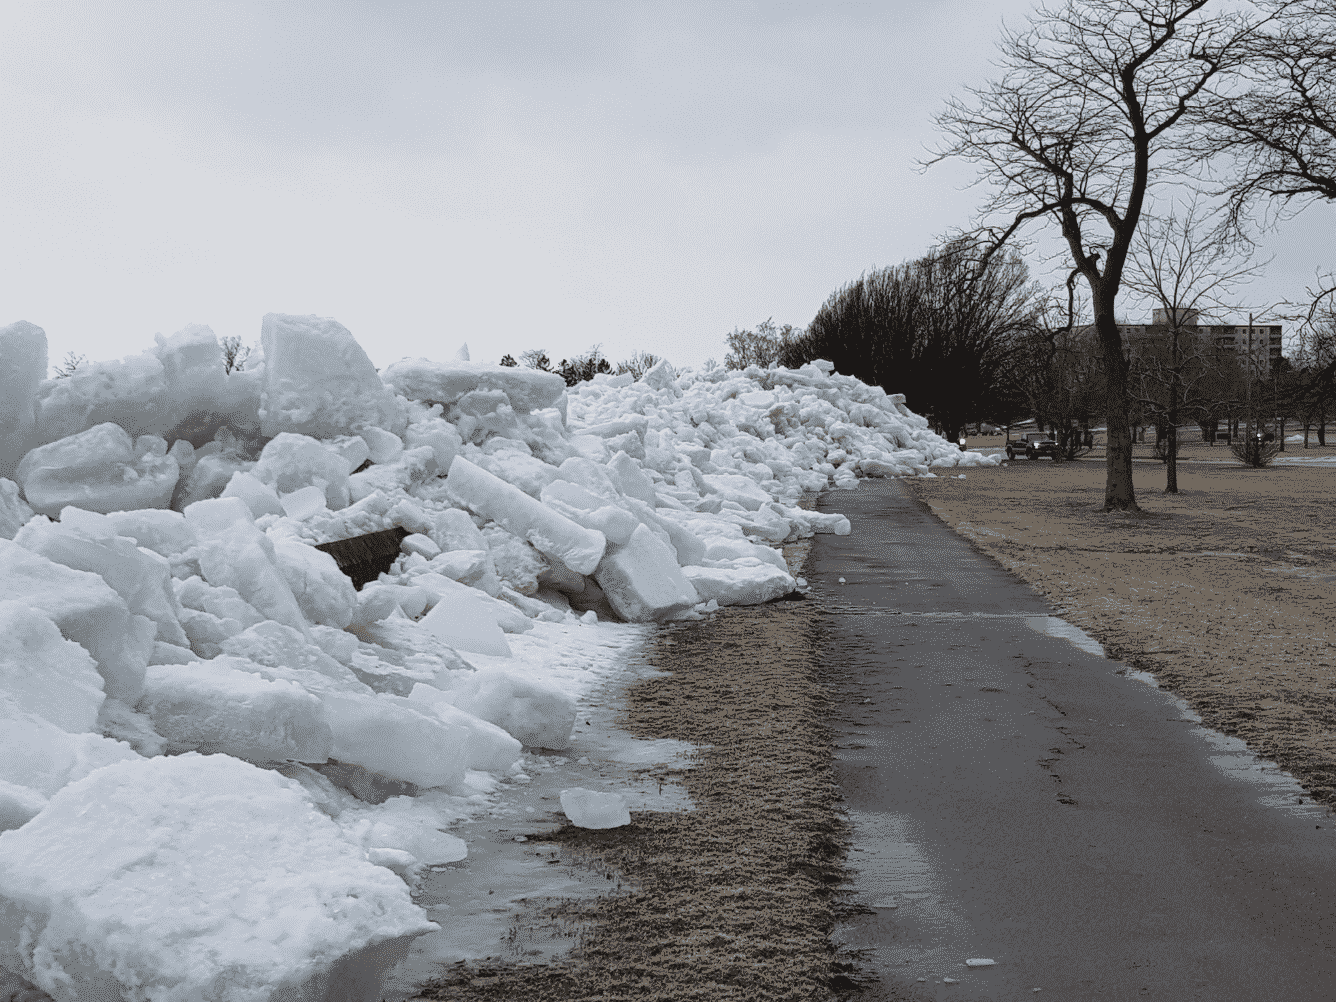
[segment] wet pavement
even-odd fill
[[[878,979],[859,999],[1054,1000],[1114,999],[1311,1000],[1336,999],[1336,823],[1285,773],[1251,755],[1241,741],[1204,729],[1183,702],[1155,687],[1152,678],[1104,657],[1098,644],[1062,619],[1043,597],[1001,569],[935,518],[896,480],[869,480],[854,490],[822,494],[818,510],[844,512],[853,524],[852,536],[818,536],[805,566],[824,647],[823,677],[832,689],[838,780],[856,839],[850,856],[857,902],[867,910],[836,927],[835,940],[863,953],[866,972]]]

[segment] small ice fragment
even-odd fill
[[[995,965],[996,961],[992,959],[976,958],[966,959],[966,967],[979,967]]]
[[[959,983],[957,979],[947,977],[943,977],[943,983],[948,984],[954,984]]]
[[[928,979],[924,978],[921,977],[916,980],[921,983],[926,983]]]
[[[966,475],[965,474],[961,474],[957,476],[957,479],[966,479]]]
[[[846,583],[846,579],[842,576],[838,578],[838,583],[842,584]]]
[[[280,502],[284,511],[288,517],[298,521],[302,521],[327,508],[327,499],[325,490],[318,486],[312,485],[280,496]]]
[[[526,842],[528,837],[520,835],[522,836],[515,836],[513,840],[516,842]]]
[[[591,764],[589,759],[586,757],[582,757],[577,760],[577,764],[586,765]]]
[[[624,798],[614,793],[601,793],[577,787],[561,791],[560,798],[563,811],[571,822],[577,827],[593,829],[603,829],[619,827],[630,823],[630,816]]]

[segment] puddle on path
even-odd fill
[[[623,877],[594,860],[545,840],[543,835],[567,823],[559,801],[560,790],[575,787],[622,794],[632,812],[694,810],[683,788],[663,773],[692,767],[698,748],[680,740],[640,740],[616,727],[627,688],[658,673],[628,651],[628,664],[582,698],[571,748],[542,755],[526,748],[524,775],[498,784],[495,803],[487,816],[452,826],[451,832],[466,840],[468,858],[427,872],[415,900],[442,929],[416,939],[406,960],[389,974],[382,1002],[402,1002],[416,995],[419,986],[459,961],[486,957],[541,963],[568,952],[577,942],[581,930],[568,921],[542,916],[542,911],[563,901],[594,897],[622,890]]]
[[[923,840],[916,830],[922,825],[908,816],[892,813],[849,811],[846,816],[854,832],[854,844],[862,851],[851,851],[846,864],[855,874],[849,886],[857,889],[859,903],[871,908],[877,915],[854,923],[838,923],[831,937],[838,947],[868,951],[865,957],[871,968],[883,972],[894,970],[909,979],[926,978],[929,985],[939,983],[943,976],[957,978],[962,985],[981,982],[986,976],[965,966],[963,961],[980,953],[961,953],[960,944],[970,942],[971,927],[945,892],[945,882],[918,846]]]

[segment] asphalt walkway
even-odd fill
[[[854,525],[850,537],[817,536],[804,571],[819,609],[824,679],[831,688],[837,748],[836,772],[854,828],[857,900],[869,910],[837,928],[836,940],[865,952],[867,973],[880,980],[859,999],[1054,1000],[1118,999],[1331,1000],[1336,994],[1336,824],[1290,778],[1248,754],[1240,741],[1201,729],[1183,704],[1099,653],[1098,645],[1061,621],[1043,598],[956,536],[895,480],[869,480],[854,490],[823,493],[818,509],[845,513]],[[967,967],[970,958],[995,960],[993,966]]]

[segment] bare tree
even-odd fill
[[[240,370],[251,354],[252,348],[244,345],[239,334],[221,338],[220,344],[222,351],[223,361],[225,373],[230,373],[236,370]]]
[[[551,363],[544,349],[533,349],[521,352],[520,359],[521,363],[527,367],[543,371],[551,371]]]
[[[1260,5],[1273,12],[1265,28],[1246,42],[1246,59],[1232,87],[1221,88],[1193,112],[1201,127],[1202,152],[1228,154],[1226,182],[1221,192],[1229,196],[1231,224],[1240,227],[1249,209],[1263,202],[1284,211],[1317,200],[1336,201],[1336,7],[1328,0],[1260,0]]]
[[[625,373],[629,373],[637,380],[641,379],[647,371],[660,361],[658,357],[648,352],[638,351],[628,359],[619,363],[616,368],[615,375],[621,375]]]
[[[1214,78],[1236,68],[1255,25],[1237,10],[1209,16],[1200,13],[1210,0],[1068,0],[1059,7],[1041,6],[1024,30],[1004,30],[1000,79],[971,93],[970,103],[953,98],[938,121],[951,140],[930,163],[954,156],[980,166],[980,179],[992,188],[975,231],[999,248],[1034,219],[1054,224],[1067,244],[1074,268],[1088,283],[1106,379],[1108,437],[1105,509],[1135,510],[1128,425],[1127,366],[1115,313],[1125,265],[1148,192],[1156,185],[1181,179],[1180,168],[1195,158],[1188,116]]]
[[[1204,372],[1208,347],[1201,342],[1198,327],[1201,316],[1226,308],[1224,297],[1236,287],[1260,275],[1262,265],[1250,263],[1247,253],[1248,245],[1242,241],[1228,242],[1205,231],[1199,204],[1194,197],[1181,216],[1174,212],[1163,218],[1147,218],[1137,234],[1124,281],[1125,287],[1157,304],[1164,317],[1163,350],[1143,353],[1139,371],[1165,393],[1162,407],[1159,393],[1143,402],[1162,410],[1169,441],[1162,447],[1166,465],[1166,493],[1177,493],[1177,427],[1182,409],[1193,402],[1193,384]]]
[[[789,323],[777,328],[772,317],[757,325],[756,331],[736,329],[727,336],[727,342],[730,349],[725,358],[725,367],[731,370],[742,370],[751,364],[764,369],[776,362],[786,346],[803,333],[802,329],[796,329]]]
[[[54,378],[66,378],[72,375],[86,360],[86,356],[81,354],[76,354],[73,350],[67,352],[62,363],[55,366]]]

